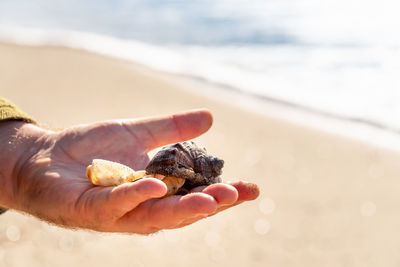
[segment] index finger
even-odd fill
[[[206,109],[197,109],[165,116],[153,117],[136,120],[121,120],[121,124],[142,143],[145,148],[149,151],[155,148],[169,144],[183,141],[194,138],[205,132],[211,127],[213,119],[210,111]]]
[[[210,195],[202,193],[194,193],[183,196],[175,195],[160,199],[152,199],[141,204],[136,208],[124,215],[115,225],[116,229],[115,231],[122,232],[130,232],[144,234],[148,234],[156,232],[163,229],[170,229],[182,227],[182,222],[199,217],[206,217],[216,211],[218,205],[215,199]]]

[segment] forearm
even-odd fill
[[[19,130],[24,124],[33,122],[32,118],[21,110],[16,107],[13,103],[5,99],[0,98],[0,214],[7,210],[2,208],[1,205],[8,206],[6,200],[12,198],[13,191],[12,188],[13,176],[15,176],[16,170],[16,164],[18,156],[21,152],[20,140],[17,139],[21,136]]]
[[[14,188],[18,183],[19,172],[24,160],[30,153],[30,148],[34,142],[34,136],[31,132],[33,125],[22,121],[9,120],[0,122],[0,148],[1,146],[0,154],[0,206],[2,207],[13,208],[17,204],[15,200]]]

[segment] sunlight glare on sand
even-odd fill
[[[371,178],[376,179],[382,178],[385,174],[385,169],[383,165],[383,164],[376,163],[371,165],[368,170],[368,174]]]
[[[40,224],[41,224],[41,228],[47,233],[55,233],[60,229],[57,226],[50,224],[44,221],[41,221]]]
[[[259,219],[255,221],[254,225],[254,229],[256,233],[260,235],[264,235],[268,233],[270,230],[271,226],[268,220],[266,219]]]
[[[332,152],[332,146],[330,144],[326,143],[322,143],[317,146],[317,152],[316,150],[317,156],[318,158],[323,159],[327,159],[331,156]]]
[[[35,232],[32,238],[33,243],[38,246],[39,246],[44,243],[49,239],[50,235],[48,235],[48,233],[43,230],[40,230]]]
[[[132,263],[128,266],[131,267],[145,267],[145,266],[142,262],[138,261]]]
[[[4,250],[0,248],[0,262],[0,266],[3,266],[1,264],[4,263],[5,254],[5,250]]]
[[[59,238],[59,240],[58,245],[61,250],[67,252],[72,251],[74,247],[74,240],[72,236],[66,235],[64,235]]]
[[[178,230],[180,229],[176,229],[172,231],[165,231],[163,232],[164,238],[167,242],[172,243],[176,243],[180,241],[181,235],[181,231]]]
[[[313,175],[310,170],[306,169],[307,168],[303,168],[298,170],[297,170],[295,175],[297,179],[297,181],[301,184],[309,184],[311,181],[312,183]]]
[[[204,237],[204,241],[208,246],[212,247],[216,247],[220,244],[221,240],[220,234],[218,232],[214,231],[210,231],[206,233]]]
[[[284,156],[283,156],[280,158],[278,163],[280,168],[283,170],[290,171],[293,169],[296,163],[296,160],[294,156],[289,154]]]
[[[6,236],[8,239],[9,240],[15,242],[19,240],[21,236],[20,230],[18,226],[12,225],[13,226],[9,226],[6,231]]]
[[[212,249],[211,248],[210,254],[209,256],[211,260],[218,262],[219,261],[223,261],[226,256],[226,253],[224,249],[220,247],[216,247]]]
[[[261,150],[257,148],[253,147],[249,147],[245,152],[244,158],[248,166],[252,167],[256,165],[261,161],[262,157]]]
[[[360,211],[362,216],[369,217],[375,215],[376,211],[377,208],[375,203],[371,201],[365,201],[361,204],[360,209]]]
[[[259,208],[261,212],[265,214],[269,214],[273,213],[276,206],[274,200],[269,198],[264,198],[260,201],[259,206]]]
[[[161,242],[157,242],[153,239],[149,238],[146,236],[142,236],[138,235],[137,237],[136,235],[136,240],[141,247],[145,249],[152,250],[158,249],[157,248],[160,243]]]

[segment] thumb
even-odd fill
[[[119,186],[102,188],[98,200],[101,200],[95,202],[96,209],[95,210],[101,213],[107,213],[113,217],[111,218],[118,219],[128,212],[132,210],[142,203],[149,199],[163,197],[167,191],[166,185],[160,180],[153,178],[146,178],[130,183],[125,183]]]
[[[142,145],[149,151],[155,148],[169,144],[183,141],[194,138],[205,132],[211,127],[213,119],[210,111],[203,109],[198,109],[196,110],[192,110],[167,116],[153,117],[136,120],[121,120],[120,123],[139,140]]]

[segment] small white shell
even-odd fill
[[[93,159],[92,164],[87,167],[86,172],[88,178],[93,184],[103,186],[114,186],[119,185],[126,182],[131,182],[141,178],[145,175],[145,171],[136,172],[132,169],[125,165],[118,163],[110,161],[99,159]]]

